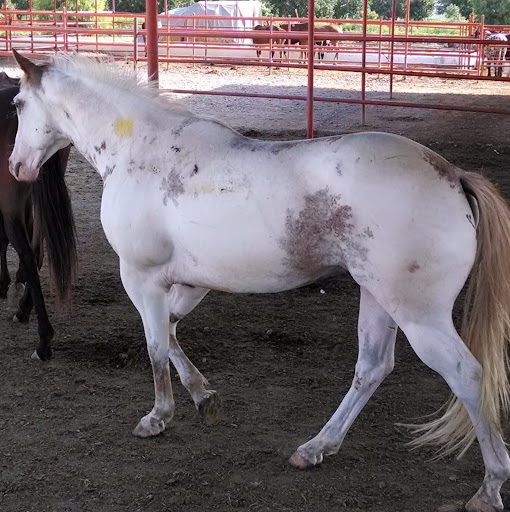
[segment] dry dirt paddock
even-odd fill
[[[67,176],[73,199],[79,240],[79,281],[70,310],[59,314],[52,299],[47,300],[56,331],[53,361],[43,364],[29,359],[36,342],[36,323],[21,326],[10,321],[14,311],[14,293],[0,305],[0,512],[169,512],[250,511],[455,512],[478,489],[484,473],[478,448],[475,444],[462,460],[450,459],[431,462],[432,450],[408,451],[409,434],[394,425],[435,411],[449,394],[441,379],[421,364],[402,336],[397,344],[396,367],[357,419],[340,452],[315,469],[301,473],[287,465],[287,458],[299,444],[316,434],[335,409],[351,383],[357,352],[356,327],[359,289],[347,275],[287,293],[263,296],[237,296],[214,292],[178,326],[181,345],[222,397],[223,409],[216,426],[203,426],[183,386],[174,378],[177,411],[165,434],[150,440],[135,439],[130,431],[153,404],[152,376],[145,351],[141,321],[121,286],[117,259],[105,239],[99,221],[101,181],[80,155],[73,153]],[[510,117],[420,110],[368,108],[366,127],[360,127],[359,107],[321,103],[316,110],[317,134],[344,133],[368,129],[400,133],[427,145],[460,167],[481,172],[495,180],[510,200]],[[287,139],[304,136],[304,104],[296,101],[256,100],[199,96],[180,98],[191,109],[220,118],[251,137]],[[299,71],[249,69],[203,66],[174,66],[161,75],[163,87],[304,93],[305,75]],[[509,86],[505,84],[464,83],[443,80],[397,79],[395,99],[510,108]],[[356,97],[359,76],[330,74],[317,76],[317,94]],[[370,97],[387,98],[387,78],[369,78]],[[505,485],[502,496],[510,507],[510,485]],[[42,271],[43,286],[49,297],[46,267]],[[10,252],[11,271],[15,270],[15,256]]]

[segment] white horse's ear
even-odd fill
[[[37,65],[13,49],[13,55],[16,61],[20,67],[26,74],[28,79],[32,84],[36,85],[40,85],[44,67]]]

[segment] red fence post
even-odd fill
[[[390,46],[391,50],[390,57],[390,99],[393,99],[393,79],[394,57],[394,46],[395,42],[394,38],[395,34],[396,8],[397,10],[396,0],[392,0],[392,8],[391,31],[391,42]]]
[[[269,62],[272,63],[273,61],[273,15],[271,15],[270,20],[269,31],[270,35],[269,42]],[[272,66],[270,66],[269,69],[269,73],[271,76],[272,72]],[[236,9],[237,7],[237,2],[236,4]]]
[[[405,37],[407,38],[409,34],[410,11],[410,0],[407,0],[406,4],[405,23]],[[404,67],[404,70],[407,70],[407,64],[408,54],[409,44],[406,40],[405,45]]]
[[[314,135],[313,130],[313,111],[314,81],[314,7],[314,0],[308,0],[308,76],[307,99],[307,137],[312,139]]]
[[[158,42],[157,11],[157,0],[146,0],[146,38],[147,50],[148,76],[149,80],[156,82],[159,86],[158,52]]]
[[[68,37],[67,8],[67,2],[66,2],[63,7],[63,14],[62,19],[64,34],[63,32],[64,49],[66,52],[69,51],[68,41]],[[78,39],[78,34],[77,37]]]
[[[134,67],[135,71],[137,69],[138,55],[138,18],[134,16],[133,23],[134,47],[133,48],[134,63]]]
[[[483,76],[483,71],[485,56],[485,45],[478,45],[478,60],[477,67],[479,76]],[[479,29],[479,39],[485,40],[485,15],[482,15],[480,24]]]
[[[367,20],[368,4],[368,0],[363,0],[363,24],[362,31],[363,35],[362,48],[362,67],[361,94],[363,102],[361,106],[362,112],[362,125],[365,125],[366,104],[364,103],[366,99],[366,75],[365,71],[366,65],[366,49],[367,43],[366,39],[367,35]]]

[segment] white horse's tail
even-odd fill
[[[462,171],[461,184],[467,196],[474,196],[478,205],[479,220],[477,228],[477,251],[465,299],[461,331],[461,336],[467,346],[482,366],[482,376],[480,405],[480,413],[487,421],[493,432],[501,431],[500,416],[508,412],[510,404],[510,388],[508,378],[509,361],[507,351],[507,344],[510,337],[510,209],[495,186],[482,176],[476,173]],[[459,457],[463,455],[475,438],[474,428],[466,409],[454,395],[438,412],[443,413],[440,417],[428,423],[418,426],[413,430],[422,434],[411,445],[433,444],[441,446],[438,455],[446,455],[460,449]]]

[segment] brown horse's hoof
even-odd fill
[[[32,360],[46,361],[50,360],[52,356],[52,351],[50,347],[49,347],[45,349],[43,349],[37,348],[33,353],[31,357]]]
[[[496,507],[492,505],[488,504],[480,499],[476,494],[466,505],[464,509],[468,512],[502,512],[503,508]]]
[[[221,405],[221,401],[215,390],[211,390],[209,395],[200,402],[197,406],[198,411],[202,417],[205,424],[210,425],[216,423]]]
[[[13,322],[17,322],[25,324],[29,322],[30,318],[30,315],[18,310],[15,314],[13,318]]]
[[[289,459],[289,461],[290,465],[296,468],[301,469],[308,469],[314,467],[314,465],[303,457],[302,454],[301,456],[297,450]]]

